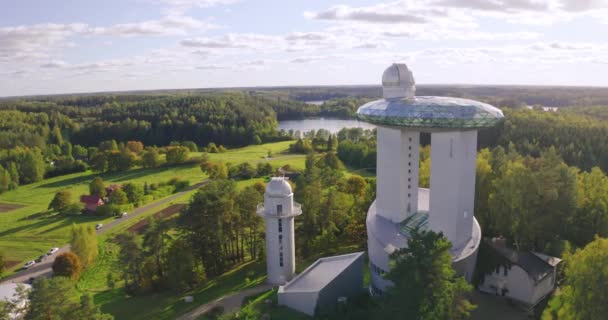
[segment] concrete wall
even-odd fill
[[[317,310],[321,312],[328,310],[332,310],[337,304],[337,299],[342,296],[347,297],[351,297],[356,296],[364,292],[363,281],[364,256],[362,254],[358,259],[351,264],[341,273],[320,291],[317,303]]]
[[[309,315],[312,316],[315,314],[318,298],[319,292],[289,292],[287,293],[282,291],[282,287],[280,287],[278,293],[278,304],[288,307]]]
[[[417,212],[419,164],[419,141],[420,133],[415,131],[408,131],[379,126],[377,130],[377,196],[376,201],[378,214],[394,222],[402,222],[408,215]]]
[[[265,217],[265,225],[267,265],[267,282],[276,285],[281,285],[292,279],[295,274],[295,250],[294,227],[294,217],[283,217],[276,215],[277,205],[283,205],[283,214],[290,214],[293,209],[293,200],[292,196],[280,197],[273,197],[265,196],[264,206],[267,213]],[[280,265],[280,257],[281,251],[283,256],[283,266]],[[281,232],[279,232],[279,219],[281,222]]]
[[[473,223],[475,184],[477,131],[470,131],[438,132],[433,132],[431,136],[431,167],[430,190],[430,207],[429,226],[431,230],[443,232],[456,248],[462,247],[470,239]]]
[[[358,259],[351,264],[319,291],[295,291],[285,290],[283,286],[279,287],[278,296],[278,303],[312,316],[320,312],[331,310],[337,305],[337,299],[340,297],[352,297],[360,294],[364,292],[363,281],[363,269],[364,257],[362,254]]]
[[[512,265],[510,269],[503,266],[499,267],[499,271],[485,276],[483,284],[479,285],[479,290],[485,292],[492,294],[502,295],[502,288],[509,289],[505,296],[529,305],[535,305],[546,296],[554,290],[554,273],[542,279],[539,283],[535,284],[533,279],[529,277],[528,273],[520,267],[516,265]],[[507,274],[505,277],[505,269]]]

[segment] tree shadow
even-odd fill
[[[90,174],[76,177],[48,183],[39,185],[39,186],[35,188],[58,188],[65,187],[86,182],[91,180],[96,176],[100,176],[100,174],[92,173]]]

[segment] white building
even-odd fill
[[[372,293],[380,293],[391,283],[383,279],[382,274],[389,270],[389,256],[395,249],[406,247],[410,231],[417,227],[442,232],[453,244],[451,252],[455,269],[469,281],[472,277],[481,236],[480,226],[473,216],[474,208],[475,178],[477,147],[477,129],[491,127],[503,120],[503,113],[493,106],[475,101],[455,98],[422,96],[415,97],[415,82],[411,71],[403,64],[394,64],[384,71],[382,80],[384,99],[370,102],[360,107],[357,113],[360,119],[377,125],[377,198],[368,211],[367,219],[368,247],[370,263]],[[418,186],[420,132],[431,133],[431,166],[430,189],[423,189]]]
[[[258,205],[257,214],[265,219],[266,239],[266,254],[268,283],[277,285],[281,285],[292,279],[295,274],[295,251],[294,228],[294,217],[302,213],[300,204],[293,201],[293,194],[292,189],[286,178],[280,177],[273,177],[267,185],[264,198],[264,203]]]
[[[314,263],[288,283],[279,287],[278,294],[278,303],[312,316],[323,310],[331,311],[341,298],[345,299],[351,296],[365,292],[363,288],[363,267],[364,263],[363,252],[358,252],[344,255],[321,258]]]
[[[554,291],[555,285],[557,269],[557,265],[561,262],[561,259],[543,254],[534,252],[519,252],[506,247],[501,239],[494,239],[490,244],[494,251],[503,259],[498,259],[499,263],[493,272],[485,275],[479,285],[478,289],[483,292],[506,297],[516,301],[527,307],[534,307],[550,294]]]

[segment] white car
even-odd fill
[[[54,254],[55,253],[60,249],[56,247],[53,248],[52,248],[47,252],[47,256],[48,254],[49,256]]]
[[[95,227],[96,230],[100,230],[103,226],[103,224],[99,223],[101,224],[97,224]]]
[[[24,264],[23,268],[26,269],[27,269],[35,265],[36,263],[36,262],[32,260],[33,261],[29,261]]]
[[[123,212],[121,215],[122,218],[126,217],[128,214],[127,212]]]

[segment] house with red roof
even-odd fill
[[[80,202],[84,204],[85,208],[85,210],[93,212],[95,212],[97,208],[98,207],[104,204],[102,197],[95,195],[82,195],[80,198]]]

